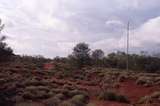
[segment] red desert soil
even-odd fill
[[[154,92],[154,91],[158,91],[160,88],[160,86],[148,87],[144,87],[136,84],[134,81],[129,80],[127,81],[126,81],[120,84],[120,89],[119,87],[118,92],[127,96],[131,101],[131,103],[136,103],[136,101],[137,101],[142,97],[150,94]],[[91,97],[91,101],[90,102],[97,106],[132,106],[128,104],[126,104],[116,102],[104,101],[100,101],[95,98]],[[149,106],[160,106],[159,102],[158,104],[146,105]],[[145,105],[140,105],[143,106],[147,106]],[[98,89],[97,90],[98,92]]]
[[[58,83],[58,84],[63,86],[64,84],[73,85],[80,89],[85,90],[89,92],[90,99],[90,103],[94,105],[92,106],[133,106],[131,105],[117,102],[107,101],[102,101],[97,99],[96,94],[100,92],[101,91],[100,86],[100,84],[95,84],[92,82],[99,82],[99,76],[98,78],[97,73],[91,73],[89,77],[88,75],[89,80],[85,80],[64,78],[62,79],[56,78],[53,76],[50,77],[52,81]],[[160,91],[160,86],[145,87],[140,85],[137,85],[135,81],[133,80],[126,80],[123,82],[121,82],[119,88],[118,87],[117,92],[126,96],[131,100],[131,103],[136,103],[139,98],[152,93],[155,91]],[[43,77],[44,76],[40,74],[35,71],[34,71],[31,73],[35,76]],[[27,106],[28,106],[32,103],[21,103],[23,104],[19,104],[16,106],[25,106],[25,104],[27,104]],[[43,104],[39,103],[34,103],[34,106],[43,106]],[[152,105],[146,105],[149,106],[160,106],[160,103]],[[21,71],[21,73],[20,72],[16,70],[15,72],[20,74],[22,73],[26,71]],[[49,67],[50,69],[50,65],[48,66],[49,65],[45,66],[48,68]],[[143,106],[142,104],[141,106]],[[145,104],[144,106],[146,106]]]
[[[139,85],[136,84],[135,81],[131,80],[127,80],[124,82],[120,83],[120,86],[118,90],[116,91],[119,93],[128,96],[131,101],[131,103],[134,103],[140,99],[140,97],[142,97],[146,95],[148,95],[155,91],[158,91],[160,87],[160,86],[148,87],[146,87]],[[89,92],[91,100],[90,99],[90,103],[94,104],[96,106],[130,106],[132,105],[122,103],[107,101],[101,101],[96,98],[96,93],[100,91],[101,90],[99,86],[91,85],[87,85],[85,84],[90,82],[88,81],[79,80],[79,82],[77,85],[76,82],[73,82],[66,79],[59,79],[53,78],[54,81],[61,83],[69,83],[74,85],[81,89],[86,90]],[[156,105],[148,105],[151,106],[160,106],[155,104]]]
[[[127,81],[126,81],[120,84],[120,87],[118,91],[122,94],[125,94],[128,98],[129,96],[129,99],[133,102],[135,102],[141,98],[139,97],[142,97],[150,94],[154,92],[155,91],[159,91],[160,90],[160,86],[146,87],[139,85],[136,84],[135,81],[129,80]]]
[[[145,87],[137,85],[136,84],[135,82],[130,80],[131,81],[126,81],[120,84],[120,88],[118,89],[119,93],[126,94],[126,96],[128,96],[131,101],[134,102],[138,100],[139,98],[148,94],[150,94],[154,91],[158,90],[159,87],[158,86],[156,87]],[[94,104],[92,105],[95,106],[131,106],[133,105],[121,103],[109,101],[101,101],[96,98],[94,94],[95,93],[101,89],[97,86],[90,86],[84,84],[87,82],[80,81],[82,82],[78,85],[77,86],[78,88],[82,88],[88,90],[90,93],[91,98],[90,103]],[[57,79],[53,78],[54,81],[61,83],[69,83],[76,84],[76,82],[72,82],[66,79]],[[155,104],[153,105],[146,105],[149,106],[159,106],[159,104]],[[40,104],[36,104],[35,102],[35,106],[41,106]],[[18,105],[19,106],[22,104]],[[141,106],[143,106],[142,104]]]

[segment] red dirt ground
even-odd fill
[[[120,84],[120,87],[118,91],[123,94],[127,94],[125,95],[129,97],[131,101],[136,102],[138,99],[139,101],[139,98],[150,94],[154,92],[155,91],[159,91],[160,90],[160,86],[146,87],[139,85],[136,84],[135,81],[130,80],[126,81]]]
[[[90,82],[91,84],[91,80],[94,81],[98,80],[97,79],[97,73],[93,73],[88,77],[90,77],[90,81],[80,80],[78,80],[78,83],[69,79],[60,79],[54,78],[51,80],[58,82],[62,84],[68,83],[69,84],[75,85],[78,88],[83,90],[87,90],[89,92],[90,98],[90,102],[96,106],[135,106],[133,105],[132,105],[121,103],[109,101],[102,101],[98,100],[96,96],[99,91],[100,93],[101,89],[100,84],[98,85],[89,85]],[[121,82],[119,88],[117,89],[117,93],[119,93],[128,97],[131,102],[131,103],[135,104],[141,97],[148,95],[154,92],[155,91],[160,91],[160,86],[145,87],[141,85],[137,85],[135,81],[133,80],[126,80],[123,82]],[[148,105],[147,106],[160,106],[160,103],[156,104]],[[45,68],[48,68],[46,69],[53,67],[49,64],[48,65],[47,63]],[[143,106],[142,104],[141,106]],[[145,106],[147,105],[143,105]]]
[[[120,84],[120,87],[117,92],[121,94],[126,95],[131,101],[131,103],[135,103],[142,97],[150,94],[154,92],[154,91],[158,91],[160,90],[160,86],[148,87],[144,87],[136,84],[134,81],[129,80],[127,81],[126,81]],[[91,103],[93,103],[97,106],[130,106],[132,105],[120,103],[116,102],[104,101],[100,101],[95,98],[91,97],[92,98]],[[146,105],[143,106],[160,106],[160,103],[156,103],[158,104]],[[96,92],[96,90],[98,91],[99,89],[96,89],[95,92]],[[96,88],[98,88],[97,86]]]
[[[56,78],[51,76],[51,82],[55,82],[59,84],[60,85],[68,84],[73,85],[82,90],[85,90],[89,92],[90,99],[90,103],[94,104],[92,105],[95,106],[138,106],[136,105],[131,105],[117,102],[107,101],[98,100],[97,98],[97,94],[102,90],[100,84],[90,84],[93,82],[98,82],[100,81],[96,81],[100,79],[97,75],[97,73],[92,73],[88,75],[89,79],[90,80],[84,80],[76,79],[70,78],[72,79],[67,78],[63,78],[63,79]],[[141,85],[137,85],[135,81],[136,80],[125,80],[124,82],[120,82],[119,87],[117,90],[117,93],[119,93],[128,97],[132,104],[136,103],[141,97],[148,95],[149,95],[155,91],[160,91],[160,84],[159,86],[145,87]],[[31,73],[35,76],[40,76],[38,77],[44,76],[34,71]],[[158,104],[146,105],[139,105],[142,106],[160,106],[160,103],[156,103]],[[16,73],[22,73],[26,71],[20,71],[16,69],[17,70],[13,70],[15,74]],[[46,69],[50,69],[51,68],[50,64],[46,64]],[[41,106],[40,103],[35,103],[34,102],[35,106]],[[21,104],[17,106],[22,106],[22,104]]]
[[[135,103],[142,97],[150,94],[154,92],[155,91],[156,91],[160,90],[160,86],[148,87],[146,87],[139,85],[136,84],[135,81],[131,80],[127,80],[124,82],[120,83],[120,86],[118,90],[117,91],[117,92],[126,96],[131,100],[131,103]],[[88,81],[86,81],[80,80],[78,85],[77,86],[76,82],[73,82],[66,79],[59,79],[53,78],[54,81],[61,83],[69,83],[74,85],[81,89],[86,90],[89,92],[90,96],[90,102],[96,106],[130,106],[132,105],[121,103],[109,101],[101,101],[96,98],[96,94],[101,90],[99,86],[91,85],[87,85],[85,84],[90,82]],[[150,106],[160,106],[160,104],[156,104],[154,105],[147,105]]]

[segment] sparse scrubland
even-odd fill
[[[127,71],[125,70],[126,54],[122,52],[112,53],[105,57],[103,51],[98,49],[91,53],[91,51],[88,45],[84,43],[80,43],[75,46],[72,54],[65,58],[56,57],[55,59],[47,59],[41,56],[19,56],[14,54],[11,48],[10,48],[3,42],[4,38],[1,38],[0,45],[2,45],[0,49],[0,106],[160,106],[160,73],[159,75],[160,68],[160,58],[143,55],[129,55],[130,60],[135,60],[133,61],[129,61],[129,70]]]
[[[113,104],[116,106],[129,106],[132,104],[139,106],[147,103],[151,105],[155,106],[155,104],[159,105],[159,101],[160,97],[159,93],[160,89],[160,81],[159,79],[160,75],[156,73],[152,74],[151,72],[150,74],[143,72],[139,73],[132,71],[127,72],[124,70],[120,70],[109,68],[92,68],[90,67],[72,71],[66,75],[65,70],[53,68],[48,70],[43,68],[39,68],[35,67],[37,65],[23,64],[24,63],[19,64],[11,62],[1,63],[0,71],[1,69],[0,78],[0,104],[4,106],[63,106],[87,106],[91,105],[100,106],[100,105],[105,106],[109,106]]]

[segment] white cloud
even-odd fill
[[[108,20],[110,21],[106,21],[106,25],[113,25],[111,24],[123,25],[123,23],[121,21],[117,20]]]
[[[155,49],[156,47],[156,45],[160,43],[160,29],[159,31],[160,23],[160,17],[157,17],[149,20],[141,26],[135,30],[133,31],[135,32],[133,36],[133,38],[131,35],[131,40],[133,39],[132,43],[133,41],[137,44],[140,44],[138,45],[144,48],[148,48],[145,46],[149,46],[146,44],[151,44],[149,43],[155,44]],[[134,47],[134,44],[133,45]]]
[[[130,9],[128,8],[133,9],[137,9],[141,10],[155,8],[153,7],[159,6],[159,2],[160,2],[159,0],[146,0],[148,1],[144,0],[131,0],[133,1],[125,0],[112,0],[115,1],[115,2],[117,5],[119,9],[127,9],[125,8]]]
[[[160,17],[157,17],[149,20],[139,27],[133,30],[130,30],[130,51],[135,52],[143,50],[147,50],[151,52],[153,52],[152,50],[159,50],[159,47],[157,47],[160,43],[160,29],[159,31],[160,25]],[[105,39],[95,42],[94,41],[93,48],[100,48],[104,50],[106,51],[104,52],[108,52],[120,50],[125,50],[127,41],[126,34],[127,36],[126,30],[124,34],[120,39],[114,38]],[[160,51],[156,51],[158,52]]]
[[[131,0],[133,1],[125,0],[93,0],[74,0],[13,0],[0,0],[0,17],[6,25],[6,27],[3,33],[10,37],[8,40],[9,45],[13,47],[16,53],[21,54],[39,54],[44,55],[49,57],[53,57],[57,55],[64,56],[68,55],[71,51],[73,46],[74,45],[79,42],[85,42],[90,43],[92,48],[100,48],[107,52],[125,48],[126,44],[126,29],[125,25],[130,17],[136,16],[136,20],[133,22],[139,22],[134,31],[133,29],[134,34],[131,33],[131,46],[137,48],[142,47],[140,48],[146,47],[146,42],[151,43],[160,43],[159,36],[160,31],[158,29],[160,26],[160,13],[154,10],[155,8],[159,8],[159,0]],[[129,11],[133,9],[135,11]]]

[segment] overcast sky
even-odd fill
[[[8,36],[8,43],[14,50],[18,54],[37,55],[39,54],[48,57],[62,56],[66,56],[72,52],[73,46],[79,42],[85,42],[90,44],[90,48],[94,49],[99,48],[103,50],[107,53],[118,50],[123,50],[126,46],[126,32],[127,22],[130,21],[130,52],[135,52],[143,50],[156,51],[160,51],[160,0],[0,0],[0,17],[6,25],[2,33]]]

